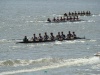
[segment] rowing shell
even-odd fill
[[[25,41],[17,42],[18,43],[40,43],[51,42],[60,41],[64,41],[62,40],[46,40],[44,41],[31,41],[23,42]],[[74,40],[81,39],[85,39],[85,37],[82,38],[78,37],[74,39],[63,39],[66,40]]]
[[[57,23],[68,22],[75,22],[86,21],[84,20],[81,19],[77,20],[71,20],[59,21],[50,21],[52,22],[47,21],[47,23]]]

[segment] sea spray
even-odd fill
[[[73,59],[69,59],[65,60],[55,63],[54,63],[50,65],[50,64],[46,66],[38,67],[37,68],[25,69],[13,71],[3,72],[0,74],[5,75],[14,74],[21,73],[25,72],[23,73],[27,72],[31,72],[43,70],[52,69],[56,68],[65,67],[77,66],[81,66],[84,65],[82,66],[86,65],[90,65],[98,63],[100,63],[100,59],[97,57],[92,57],[88,58],[83,58]],[[52,57],[50,60],[53,59]]]

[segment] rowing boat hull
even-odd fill
[[[47,40],[45,41],[33,41],[23,42],[25,41],[17,42],[18,43],[42,43],[51,42],[60,41],[64,41],[62,40]],[[69,40],[74,40],[81,39],[85,39],[85,37],[82,38],[78,37],[74,39],[64,39],[68,41]]]
[[[83,20],[68,20],[64,21],[53,21],[49,22],[49,21],[46,23],[57,23],[68,22],[76,22],[85,21]]]
[[[22,41],[23,42],[16,42],[19,43],[41,43],[50,42],[54,42],[56,40],[48,40],[46,41],[30,41],[26,42]]]

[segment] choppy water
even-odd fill
[[[98,57],[94,56],[95,53],[100,52],[100,7],[100,1],[98,0],[0,0],[0,75],[99,75],[100,73],[100,57]],[[43,36],[45,31],[46,32],[48,33],[53,32],[55,36],[59,31],[63,31],[67,36],[67,34],[69,30],[71,31],[75,31],[77,35],[77,36],[84,37],[84,36],[88,39],[70,41],[66,41],[60,42],[58,41],[49,43],[31,44],[16,44],[16,42],[21,41],[22,38],[26,35],[27,35],[29,39],[33,36],[33,33],[36,33],[37,37],[40,32]],[[76,22],[54,23],[46,23],[46,20],[48,17],[52,18],[58,16],[60,16],[66,12],[79,11],[84,11],[90,10],[93,15],[91,16],[81,16],[80,18],[86,21]]]

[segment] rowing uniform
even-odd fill
[[[54,36],[52,34],[50,37],[51,40],[55,40]]]
[[[58,40],[62,39],[61,38],[61,35],[57,35],[56,38]]]
[[[44,40],[48,40],[49,36],[48,35],[44,35]]]
[[[63,34],[62,33],[61,37],[64,41],[65,38],[65,35]]]
[[[37,37],[35,37],[34,36],[33,41],[36,41],[37,39]]]
[[[39,41],[43,41],[43,40],[42,36],[40,36],[38,37]]]

